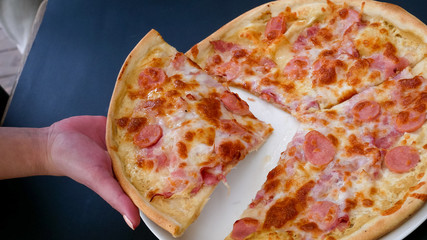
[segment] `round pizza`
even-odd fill
[[[240,88],[293,116],[301,125],[292,139],[286,146],[279,146],[282,152],[276,166],[265,176],[266,180],[239,218],[234,222],[226,239],[376,239],[398,227],[427,201],[427,127],[426,123],[427,98],[427,26],[397,5],[367,0],[280,0],[262,5],[236,18],[193,47],[184,56],[162,41],[158,34],[149,33],[130,54],[119,75],[109,111],[107,130],[107,141],[115,172],[122,186],[146,215],[175,236],[180,235],[196,218],[217,183],[224,180],[227,173],[251,151],[261,146],[273,130],[269,125],[258,120],[249,110],[249,105],[227,87]]]

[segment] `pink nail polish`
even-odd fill
[[[135,229],[132,223],[125,214],[124,216],[123,214],[123,217],[128,226],[133,230],[135,230]]]

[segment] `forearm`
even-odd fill
[[[110,205],[121,213],[130,227],[133,229],[140,224],[139,211],[122,189],[113,175],[111,161],[105,148],[105,140],[106,118],[101,116],[77,116],[59,121],[46,128],[0,128],[0,179],[14,178],[38,175],[46,175],[67,176],[85,185],[103,197]]]
[[[48,160],[47,145],[48,136],[49,132],[49,128],[22,128],[0,127],[0,179],[4,179],[40,175],[48,174],[46,164]]]

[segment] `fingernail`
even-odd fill
[[[133,230],[135,230],[135,229],[132,223],[125,214],[124,216],[123,214],[123,217],[128,226]]]

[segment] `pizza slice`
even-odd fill
[[[214,78],[207,74],[184,55],[166,43],[156,31],[152,30],[140,41],[127,58],[119,74],[110,105],[107,123],[107,146],[112,159],[114,171],[121,185],[137,206],[153,221],[176,237],[182,234],[185,230],[197,217],[217,184],[221,181],[226,183],[226,174],[250,152],[260,147],[272,131],[271,126],[258,120],[251,112],[247,103]]]
[[[266,181],[244,213],[234,224],[233,229],[228,239],[377,239],[398,226],[425,203],[427,189],[425,172],[427,168],[427,139],[425,139],[427,102],[427,81],[422,73],[417,73],[417,69],[425,69],[427,61],[423,60],[414,69],[415,75],[407,69],[395,77],[355,95],[350,99],[332,108],[305,115],[300,118],[301,128],[282,154],[278,164],[268,175]]]
[[[422,59],[427,52],[426,42],[425,38],[427,31],[424,24],[411,15],[394,5],[370,1],[297,1],[285,0],[265,4],[246,13],[232,21],[192,48],[187,55],[211,74],[224,77],[230,85],[242,88],[275,104],[280,108],[296,116],[313,110],[326,109],[346,100],[355,94],[395,76],[408,66],[413,67]]]

